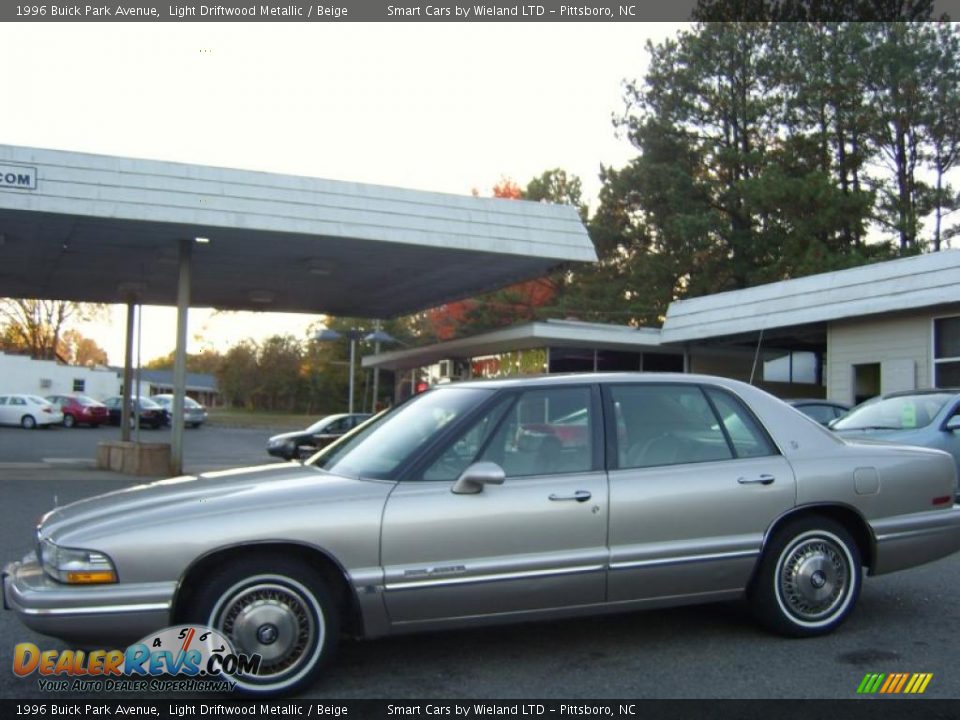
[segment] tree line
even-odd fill
[[[288,334],[271,336],[260,342],[245,338],[222,353],[212,349],[187,356],[187,371],[210,374],[216,378],[222,401],[231,407],[265,411],[321,415],[346,411],[350,369],[348,340],[321,342],[313,339],[321,323],[315,321],[302,339]],[[360,346],[355,367],[355,412],[368,412],[374,406],[372,372],[360,367],[360,355],[372,352],[371,344],[359,341]],[[323,324],[343,334],[354,329],[364,336],[374,331],[374,323],[369,319],[328,317]],[[415,329],[409,317],[382,323],[383,329],[397,340],[398,347],[415,342]],[[379,408],[390,403],[393,397],[393,378],[391,373],[383,373],[378,384],[376,404]],[[145,368],[173,370],[174,352],[145,364]]]
[[[624,110],[613,117],[615,129],[637,152],[624,167],[602,167],[599,199],[586,224],[601,260],[597,265],[564,268],[539,282],[550,288],[530,303],[530,295],[511,290],[485,295],[433,311],[441,336],[463,335],[525,319],[571,316],[596,321],[659,326],[671,301],[941,249],[960,231],[954,215],[960,206],[960,196],[948,180],[960,161],[960,34],[955,24],[932,20],[930,2],[904,3],[899,12],[911,22],[699,22],[664,42],[646,44],[650,63],[644,77],[624,83]],[[584,211],[579,179],[556,169],[534,179],[513,197],[551,202],[569,202]],[[724,17],[730,2],[700,3],[702,17]],[[784,18],[799,4],[768,4]],[[851,4],[851,14],[863,13],[860,4]]]

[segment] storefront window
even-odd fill
[[[934,320],[934,386],[939,388],[956,387],[960,386],[960,316],[939,318]]]
[[[546,371],[547,361],[547,351],[542,348],[535,348],[472,358],[471,363],[471,373],[474,378],[494,378],[542,374]]]
[[[669,372],[684,373],[684,360],[683,356],[678,354],[653,353],[643,352],[642,367],[643,372]]]
[[[550,373],[592,372],[595,368],[594,363],[594,348],[551,347],[550,352]]]
[[[641,354],[637,352],[633,352],[606,350],[598,350],[596,365],[598,371],[605,372],[635,372],[641,370]]]

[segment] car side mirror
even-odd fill
[[[485,461],[471,464],[462,473],[451,488],[451,492],[458,494],[477,494],[483,490],[483,486],[488,484],[501,485],[505,480],[505,472],[498,464]]]
[[[953,432],[960,430],[960,415],[955,415],[947,421],[945,428],[946,431]]]

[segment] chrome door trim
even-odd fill
[[[615,570],[646,567],[651,567],[723,560],[759,556],[759,550],[746,550],[729,552],[659,558],[644,560],[616,562],[610,564],[610,569]]]
[[[433,587],[491,582],[496,581],[519,580],[538,577],[580,574],[605,570],[605,565],[600,564],[551,569],[481,575],[466,577],[442,578],[404,582],[386,583],[385,590],[390,591],[429,587]]]
[[[162,602],[160,603],[148,603],[128,605],[111,605],[79,607],[73,608],[68,607],[62,608],[13,608],[24,615],[37,616],[78,616],[138,612],[167,611],[171,608],[171,602]]]

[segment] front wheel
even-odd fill
[[[812,517],[788,523],[776,533],[765,551],[756,576],[748,593],[748,598],[759,621],[775,632],[796,637],[816,636],[829,633],[844,621],[856,604],[862,581],[862,567],[859,549],[847,530],[839,524],[826,518]]]
[[[262,657],[256,675],[239,675],[231,678],[244,692],[263,695],[294,691],[311,683],[335,650],[339,636],[339,611],[321,574],[311,566],[284,558],[262,556],[228,564],[213,573],[191,603],[190,619],[218,630],[231,641],[237,653]]]
[[[76,425],[76,421],[73,415],[65,414],[63,419],[63,423],[64,427],[68,428],[72,428]]]
[[[29,415],[24,415],[21,420],[21,425],[24,429],[28,429],[28,430],[36,428],[37,424],[36,420],[33,416]]]

